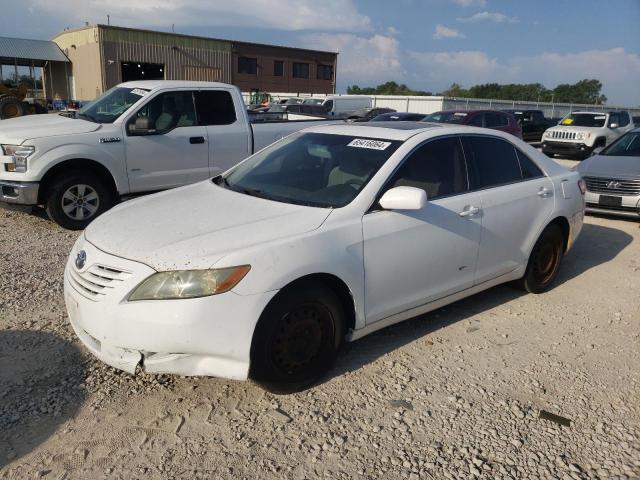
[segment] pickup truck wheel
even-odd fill
[[[534,246],[530,256],[524,277],[520,281],[521,287],[528,292],[537,294],[545,291],[556,278],[564,252],[564,240],[562,230],[558,225],[553,224],[548,226],[542,233]]]
[[[269,391],[276,393],[290,393],[303,390],[313,384],[332,366],[344,336],[344,313],[340,300],[333,291],[319,283],[310,283],[301,288],[282,291],[267,307],[260,318],[254,334],[251,350],[251,360],[250,377]]]
[[[65,177],[60,177],[54,180],[48,190],[45,202],[46,211],[50,219],[67,229],[74,230],[84,229],[92,220],[111,207],[114,201],[114,195],[106,185],[97,176],[87,173],[80,173]]]

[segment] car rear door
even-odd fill
[[[414,150],[392,176],[379,195],[396,186],[409,186],[425,189],[429,201],[423,209],[416,211],[393,211],[374,208],[363,216],[363,223],[366,312],[367,323],[372,323],[394,314],[419,306],[472,286],[480,238],[479,193],[469,191],[466,167],[459,137],[453,136],[429,141]]]
[[[234,98],[229,90],[223,89],[203,89],[195,92],[195,102],[198,124],[205,128],[209,140],[208,145],[208,154],[209,176],[216,176],[225,171],[247,157],[252,153],[251,144],[252,139],[250,127],[245,116],[237,115],[238,108],[245,108],[244,105],[240,106],[234,105]]]
[[[519,267],[526,264],[531,247],[542,230],[550,220],[554,210],[554,184],[533,161],[511,143],[502,138],[485,135],[464,135],[463,142],[466,160],[469,167],[471,188],[480,195],[482,223],[482,228],[475,282],[480,283],[510,272]]]

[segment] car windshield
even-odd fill
[[[640,157],[640,132],[629,132],[621,137],[600,153],[601,155],[610,156],[635,156]]]
[[[250,195],[287,203],[328,208],[339,208],[351,202],[402,143],[396,141],[340,135],[313,133],[297,133],[270,146],[241,163],[225,176],[215,177],[214,182],[221,186]]]
[[[423,121],[427,122],[446,123],[463,123],[468,114],[467,112],[436,112],[426,116]]]
[[[118,87],[114,87],[106,92],[95,100],[87,104],[76,113],[79,118],[98,123],[112,123],[118,118],[134,104],[150,91],[146,89]]]
[[[581,127],[602,127],[605,125],[606,115],[604,114],[580,113],[574,113],[566,116],[560,121],[560,125],[576,126]]]

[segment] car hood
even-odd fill
[[[145,264],[159,271],[185,269],[203,269],[210,268],[230,252],[317,229],[331,213],[330,209],[301,206],[261,199],[219,187],[210,180],[126,202],[106,213],[91,223],[85,232],[86,239],[96,247],[108,253]]]
[[[87,133],[95,131],[101,128],[101,124],[79,119],[68,118],[61,115],[47,114],[31,115],[10,119],[5,119],[0,122],[0,142],[6,144],[20,144],[28,140],[38,138],[65,135]]]
[[[577,169],[581,174],[589,176],[590,175],[601,176],[609,178],[626,177],[631,177],[640,178],[640,157],[628,156],[618,156],[596,155],[584,161],[579,165]]]

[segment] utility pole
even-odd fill
[[[110,25],[110,16],[111,15],[107,14],[107,25]]]

